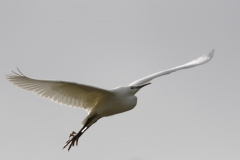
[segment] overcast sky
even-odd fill
[[[106,160],[240,160],[240,103],[239,99],[240,59],[240,0],[234,0],[153,0],[100,0],[70,0],[66,1],[60,0],[0,0],[0,71],[1,75],[0,138],[0,159],[11,160],[67,160],[72,159],[93,160],[97,159]],[[24,74],[30,77],[42,79],[56,79],[81,83],[109,89],[122,85],[126,85],[140,78],[156,72],[183,64],[209,52],[215,47],[215,57],[208,63],[195,68],[179,71],[172,74],[155,79],[152,84],[144,88],[137,93],[138,103],[136,107],[129,112],[101,119],[95,124],[80,138],[78,147],[72,148],[70,152],[61,149],[73,130],[77,131],[82,127],[81,122],[87,114],[84,110],[64,106],[57,104],[16,87],[7,81],[4,76],[19,67]]]

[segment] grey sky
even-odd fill
[[[239,97],[240,21],[240,1],[236,0],[156,1],[131,1],[127,0],[115,1],[48,0],[34,1],[26,0],[18,1],[0,0],[0,49],[1,97],[0,118],[1,125],[0,134],[0,159],[14,160],[19,159],[29,160],[34,158],[36,160],[94,159],[115,160],[151,160],[155,159],[174,160],[240,160],[240,108]],[[79,146],[74,148],[69,152],[61,149],[72,130],[78,131],[81,127],[81,122],[86,115],[84,110],[66,107],[38,97],[32,93],[16,88],[3,77],[18,66],[26,76],[42,79],[59,79],[97,86],[107,89],[111,89],[121,85],[126,85],[137,79],[159,71],[183,64],[211,51],[215,47],[215,56],[208,64],[194,68],[180,71],[155,79],[152,84],[144,88],[137,94],[138,104],[132,111],[114,116],[101,119],[86,132],[79,140]]]

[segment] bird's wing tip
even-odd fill
[[[26,77],[20,70],[17,66],[16,69],[17,67],[17,72],[16,72],[12,70],[11,69],[12,74],[5,75],[6,77],[17,76]]]
[[[207,55],[211,58],[210,59],[213,57],[215,50],[216,49],[212,49],[212,51]]]

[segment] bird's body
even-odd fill
[[[90,117],[94,116],[95,114],[99,118],[110,116],[120,113],[128,111],[132,109],[136,106],[137,102],[137,98],[133,93],[132,95],[131,88],[129,87],[118,87],[109,91],[112,93],[110,94],[105,97],[98,103],[92,108],[88,116],[83,120],[82,124],[84,125],[86,120]]]
[[[111,110],[107,116],[108,116],[120,113],[131,110],[132,109],[136,106],[137,102],[137,98],[131,91],[130,87],[119,87],[113,90],[112,91],[114,95],[113,99],[111,99],[111,105],[115,106],[110,108],[112,109]]]
[[[159,72],[153,74],[133,82],[126,86],[122,86],[111,90],[107,90],[91,86],[70,82],[59,81],[43,80],[39,80],[30,78],[24,75],[18,69],[19,73],[13,72],[15,74],[7,76],[8,80],[19,87],[27,90],[37,94],[40,96],[61,104],[70,106],[77,107],[84,109],[88,112],[88,115],[82,122],[83,127],[81,129],[78,133],[72,132],[69,137],[69,139],[64,147],[64,148],[69,145],[68,150],[70,150],[72,146],[77,145],[79,137],[93,124],[98,120],[103,117],[109,116],[128,111],[132,109],[136,106],[137,102],[137,97],[134,95],[143,87],[150,84],[149,82],[153,79],[163,75],[169,74],[178,70],[183,69],[189,68],[203,64],[209,61],[213,57],[214,51],[213,49],[209,54],[199,57],[199,58],[188,63],[174,68]]]

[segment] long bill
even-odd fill
[[[145,84],[137,86],[133,86],[132,88],[137,89],[141,89],[141,88],[146,86],[152,83],[148,83],[146,84]]]

